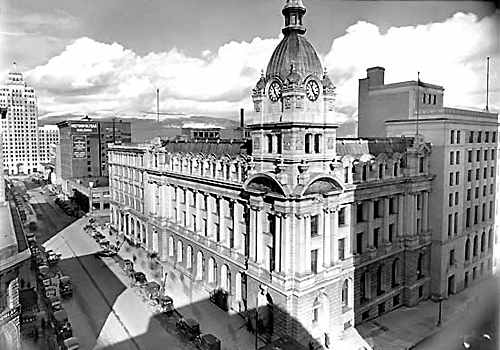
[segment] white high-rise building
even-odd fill
[[[50,158],[51,153],[50,150],[50,146],[53,145],[59,144],[59,128],[55,125],[46,125],[38,128],[39,146],[39,159],[41,165],[45,164],[50,163],[51,159]]]
[[[0,120],[3,140],[4,170],[13,175],[20,174],[30,174],[40,170],[38,132],[38,119],[37,102],[34,88],[28,86],[20,72],[14,66],[14,70],[8,74],[8,77],[5,83],[0,89],[0,108],[1,116]]]

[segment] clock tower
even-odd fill
[[[255,161],[255,171],[260,172],[278,172],[283,184],[293,188],[300,183],[299,176],[306,167],[311,171],[315,169],[320,172],[330,172],[329,165],[336,155],[335,148],[336,131],[334,105],[335,97],[335,88],[326,71],[322,67],[316,51],[304,36],[306,30],[302,21],[306,10],[301,0],[288,0],[282,10],[285,24],[282,30],[284,37],[274,51],[268,64],[266,72],[262,74],[253,90],[254,114],[247,124],[252,131],[253,145],[252,153]]]

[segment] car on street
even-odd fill
[[[103,249],[102,249],[98,252],[96,254],[97,257],[112,257],[117,255],[117,254],[116,250],[105,248]]]
[[[140,286],[144,285],[147,283],[147,279],[146,275],[142,272],[136,272],[133,274],[133,278],[135,285]]]
[[[134,265],[132,261],[128,259],[124,259],[124,260],[120,262],[120,265],[122,269],[126,271],[130,271],[134,269]]]
[[[67,338],[69,339],[64,340],[63,345],[64,347],[60,348],[63,350],[79,350],[80,348],[80,346],[78,338],[74,337]]]
[[[221,348],[221,343],[219,339],[213,335],[211,334],[202,334],[195,338],[195,345],[197,349],[202,350],[220,350]]]

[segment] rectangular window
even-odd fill
[[[340,209],[338,213],[338,224],[339,226],[343,226],[346,225],[345,218],[345,214],[346,208],[344,207]]]
[[[453,249],[451,249],[449,255],[449,263],[450,267],[454,265],[455,261],[455,250]]]
[[[482,131],[478,131],[477,142],[477,143],[481,143],[482,141]]]
[[[487,179],[487,170],[489,169],[485,168],[483,170],[483,179]]]
[[[363,232],[358,232],[356,238],[356,250],[358,254],[362,254],[363,250]]]
[[[389,236],[388,238],[390,243],[394,242],[393,241],[395,224],[389,224]]]
[[[470,168],[467,173],[467,181],[470,182],[472,177],[472,171]]]
[[[449,195],[449,207],[453,206],[453,195],[451,192]]]
[[[454,165],[454,153],[452,150],[450,153],[450,160],[449,158],[450,165]]]
[[[379,200],[375,200],[373,203],[374,209],[374,219],[381,217],[380,208],[381,210],[380,202]]]
[[[458,205],[459,199],[459,192],[455,192],[455,205]]]
[[[450,143],[453,144],[454,144],[455,140],[455,131],[453,130],[451,130],[450,135]]]
[[[483,196],[486,196],[487,191],[487,187],[485,184],[483,187]]]
[[[394,197],[390,197],[389,200],[389,214],[394,214],[396,213],[395,208],[395,199]]]
[[[456,154],[456,163],[457,165],[460,164],[460,151],[457,151]]]
[[[478,205],[475,205],[474,210],[474,224],[477,224],[478,222],[478,218],[479,220],[478,215]]]
[[[476,178],[475,176],[476,180],[479,180],[480,176],[480,169],[476,169]]]
[[[496,142],[496,132],[493,132],[492,135],[492,141],[493,143]]]
[[[493,217],[493,201],[490,201],[489,204],[489,218],[492,219]]]
[[[483,223],[486,219],[486,203],[483,203],[482,206],[481,221],[483,221]]]
[[[476,150],[476,162],[479,162],[480,160],[481,150]]]
[[[193,230],[194,231],[196,232],[198,228],[197,225],[196,215],[193,214],[192,216]]]
[[[490,194],[493,194],[494,188],[493,184],[490,184]]]
[[[363,222],[363,203],[360,203],[356,205],[356,218],[358,223]]]
[[[473,143],[474,141],[474,131],[470,131],[469,133],[469,137],[468,141],[469,143]]]
[[[492,149],[491,154],[491,160],[495,160],[495,149]]]
[[[492,165],[490,172],[490,177],[494,177],[494,170],[495,170],[493,166]]]
[[[449,186],[453,186],[454,173],[452,172],[450,173],[449,174]]]
[[[453,217],[452,214],[449,214],[448,217],[448,236],[451,236],[452,234]]]
[[[483,153],[484,153],[483,156],[483,160],[486,161],[488,160],[488,149],[485,149]]]
[[[471,211],[470,213],[470,208],[467,208],[466,211],[466,226],[467,228],[470,227],[470,217]]]
[[[207,220],[205,217],[203,220],[203,232],[205,237],[209,236],[208,235],[208,229]]]
[[[375,228],[373,232],[373,246],[376,248],[380,247],[379,246],[379,233],[380,229],[379,228]]]
[[[424,172],[424,157],[420,157],[419,160],[419,172],[422,173]]]
[[[456,132],[456,143],[459,144],[460,144],[461,140],[461,132],[462,131],[458,130]]]
[[[345,258],[345,238],[342,238],[338,240],[338,256],[340,260],[344,260]]]
[[[458,232],[458,213],[455,213],[454,216],[454,234],[457,234]]]
[[[477,199],[479,196],[479,187],[475,187],[475,198]]]
[[[311,216],[311,222],[310,220],[311,225],[310,230],[311,228],[311,237],[315,237],[319,235],[319,229],[318,231],[319,225],[319,216],[317,215],[313,215],[315,216]]]
[[[467,155],[468,162],[471,163],[472,161],[472,150],[468,150]]]
[[[489,131],[485,131],[485,143],[488,143],[489,141]]]
[[[313,249],[315,250],[311,250],[311,272],[313,273],[317,273],[318,271],[317,266],[318,268],[318,249]]]
[[[459,185],[460,181],[459,182],[460,177],[460,173],[458,172],[456,172],[455,177],[455,185]]]

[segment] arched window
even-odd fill
[[[465,244],[465,261],[468,261],[470,258],[470,240],[468,237]]]
[[[348,279],[345,279],[342,285],[342,304],[343,308],[345,308],[349,307],[349,284]]]
[[[196,274],[197,280],[203,280],[203,276],[205,271],[205,259],[202,251],[198,251],[197,256],[197,272]]]
[[[183,246],[182,241],[179,240],[177,243],[177,262],[182,262],[183,258]]]
[[[231,274],[229,269],[227,265],[225,264],[221,266],[221,278],[220,283],[221,281],[220,287],[224,290],[230,293],[231,291]]]
[[[378,175],[379,179],[382,179],[383,178],[384,166],[383,164],[379,164],[378,167]]]
[[[481,238],[481,252],[484,252],[485,251],[486,241],[485,243],[486,237],[485,231],[484,233],[483,231]]]
[[[478,237],[477,234],[474,238],[473,249],[473,256],[477,256],[478,252]]]
[[[398,286],[400,283],[399,263],[399,259],[395,259],[392,265],[392,271],[391,275],[392,279],[392,286],[393,288]]]
[[[385,269],[384,265],[380,265],[377,270],[377,295],[380,295],[384,293],[385,289]]]
[[[423,268],[423,262],[424,254],[422,253],[420,253],[418,257],[417,266],[417,279],[420,279],[424,277]]]
[[[398,163],[396,162],[394,162],[393,167],[393,176],[396,177],[398,176]]]
[[[212,256],[209,260],[208,267],[208,282],[211,283],[216,283],[216,278],[217,266],[214,258]]]
[[[174,240],[172,236],[169,236],[168,243],[168,251],[169,257],[173,257],[174,255]]]

